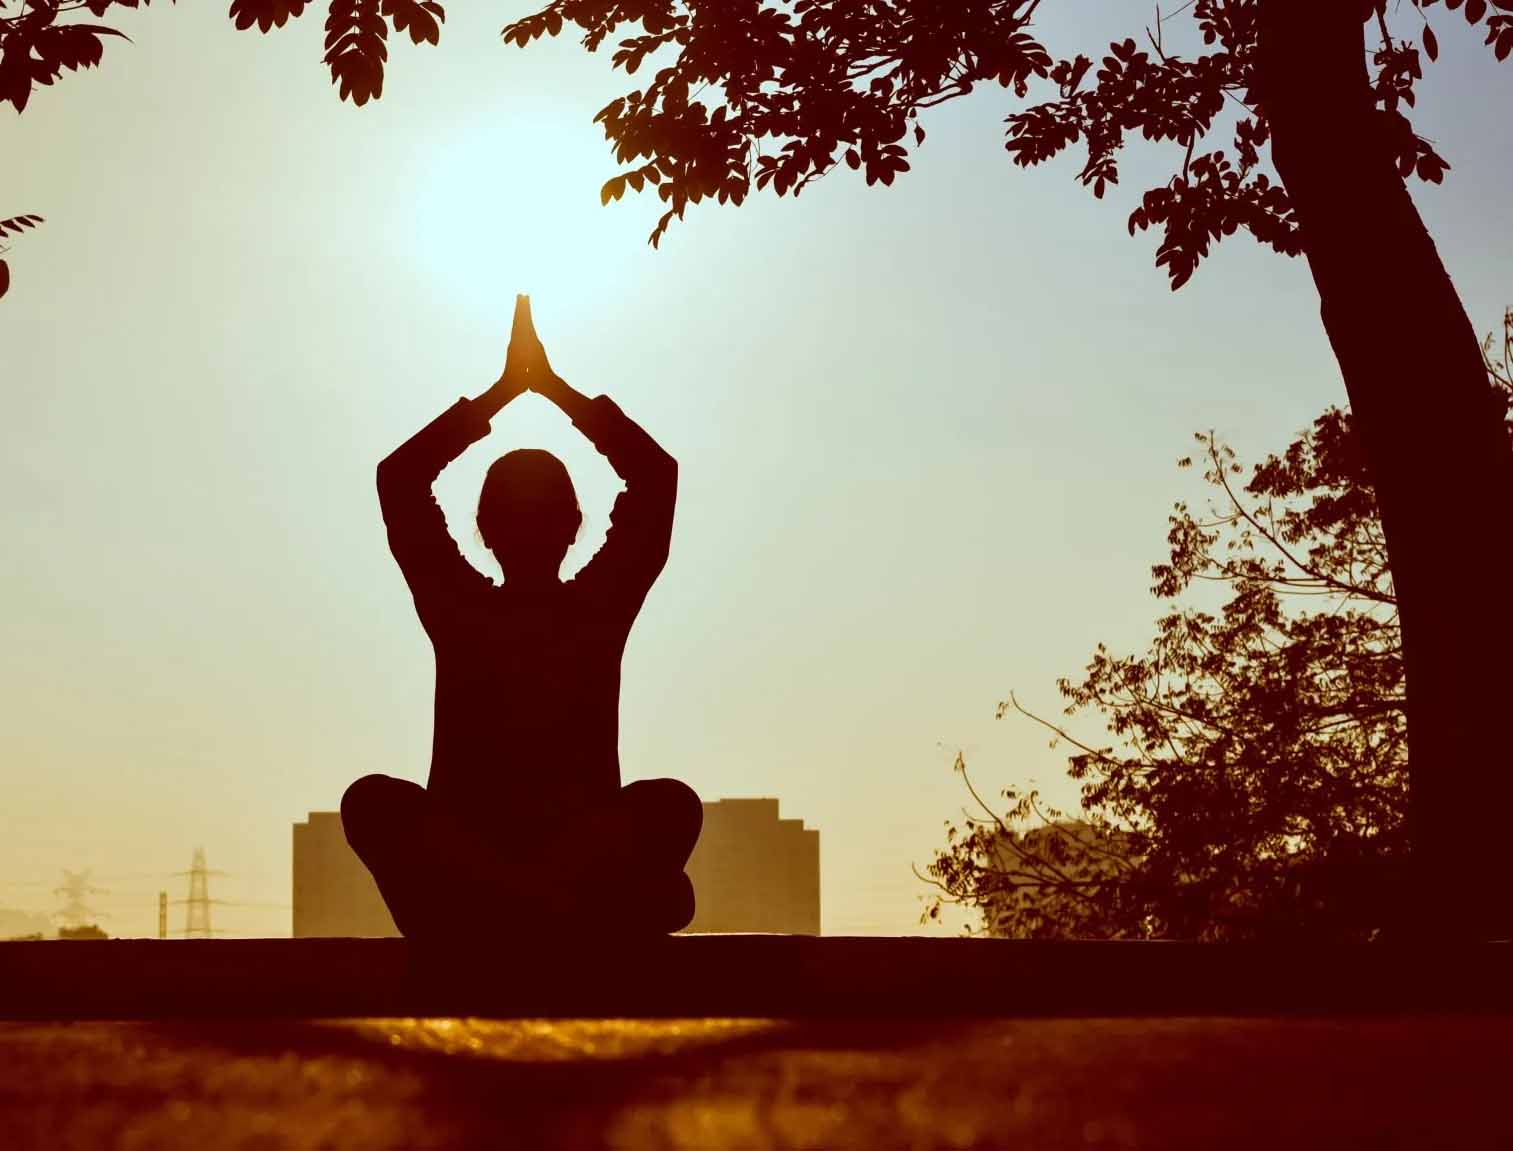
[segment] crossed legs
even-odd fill
[[[500,850],[438,804],[426,789],[410,781],[372,774],[350,785],[341,802],[342,824],[351,847],[372,873],[400,931],[409,938],[442,938],[462,932],[517,936],[528,931],[665,934],[686,926],[695,912],[692,886],[683,870],[702,825],[702,805],[690,787],[674,779],[639,780],[622,788],[608,806],[579,817],[570,825]]]

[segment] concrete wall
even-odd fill
[[[307,821],[293,824],[293,936],[298,937],[334,937],[395,936],[400,935],[370,873],[348,846],[338,812],[310,812]]]
[[[780,818],[777,798],[727,799],[704,803],[704,828],[686,869],[695,888],[696,914],[686,931],[698,933],[765,932],[819,935],[820,923],[819,831],[805,828],[801,820]]]

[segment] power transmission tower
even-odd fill
[[[211,901],[208,890],[208,879],[211,874],[224,874],[220,872],[211,872],[207,866],[204,848],[198,846],[194,851],[189,876],[189,894],[187,899],[185,937],[190,938],[210,938],[213,933],[211,922]]]
[[[64,929],[75,929],[96,924],[100,914],[87,904],[87,900],[90,895],[105,894],[104,890],[92,886],[90,882],[91,871],[87,870],[76,872],[65,870],[63,884],[53,890],[55,894],[63,897],[64,907],[54,915]]]

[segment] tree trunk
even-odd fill
[[[1509,500],[1513,495],[1513,461],[1470,320],[1396,168],[1385,124],[1369,90],[1360,4],[1336,0],[1263,0],[1259,65],[1260,95],[1273,130],[1273,159],[1296,209],[1328,336],[1339,363],[1378,499],[1399,606],[1408,692],[1411,878],[1402,894],[1402,929],[1421,934],[1487,939],[1513,936],[1513,848],[1502,842],[1503,821],[1513,809],[1513,773],[1504,721],[1513,698],[1513,614],[1507,601]]]

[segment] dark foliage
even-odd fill
[[[60,18],[83,10],[100,19],[113,4],[134,9],[148,0],[0,0],[0,104],[10,102],[18,113],[24,110],[36,85],[50,86],[65,72],[99,65],[103,54],[103,36],[126,38],[122,32],[99,24],[61,20]]]
[[[0,219],[0,256],[10,249],[4,242],[8,235],[18,235],[24,231],[33,228],[43,222],[43,217],[33,214],[24,214],[6,219]],[[10,281],[10,274],[7,262],[0,258],[0,298],[8,292]]]
[[[1187,56],[1169,46],[1172,17],[1157,17],[1141,37],[1113,41],[1099,61],[1082,54],[1058,57],[1038,38],[1034,18],[1042,0],[962,0],[945,6],[902,0],[754,0],[736,4],[707,0],[558,0],[503,29],[504,40],[521,46],[573,24],[590,52],[612,43],[612,64],[633,75],[647,65],[648,83],[611,102],[597,116],[626,171],[603,186],[605,201],[653,184],[667,208],[650,237],[654,245],[687,206],[707,199],[740,204],[753,188],[796,194],[841,163],[886,186],[909,167],[909,148],[925,142],[919,113],[989,83],[1025,98],[1042,86],[1055,95],[1007,116],[1006,146],[1015,163],[1031,167],[1080,144],[1086,157],[1078,178],[1099,197],[1120,178],[1118,154],[1131,135],[1176,146],[1178,162],[1170,180],[1147,191],[1129,219],[1130,231],[1161,228],[1157,259],[1178,288],[1216,241],[1243,228],[1283,253],[1298,253],[1297,225],[1286,192],[1265,168],[1269,126],[1256,80],[1260,6],[1265,0],[1198,0],[1176,8],[1197,51]],[[1381,115],[1390,122],[1401,172],[1438,182],[1448,166],[1410,122],[1423,55],[1436,59],[1439,43],[1429,20],[1439,0],[1414,0],[1402,10],[1384,0],[1338,0],[1359,4],[1363,19],[1375,18],[1382,38],[1373,58],[1373,84]],[[1503,59],[1513,50],[1513,4],[1505,0],[1447,0]],[[1408,34],[1389,25],[1389,10],[1409,24]],[[1221,131],[1233,137],[1228,148],[1213,146]]]
[[[76,12],[103,19],[110,9],[147,7],[149,0],[0,0],[0,105],[10,103],[19,114],[25,110],[36,87],[52,85],[64,72],[100,64],[105,36],[128,39],[121,31],[103,25],[69,19]],[[324,59],[341,99],[361,105],[382,95],[389,29],[408,35],[414,44],[438,43],[445,10],[434,0],[329,0]],[[229,15],[238,29],[256,28],[265,33],[304,13],[307,0],[231,0]],[[9,289],[9,268],[0,259],[0,297]],[[0,223],[0,236],[5,226],[39,221],[41,217],[21,216]]]
[[[1011,788],[1001,793],[1008,809],[1001,815],[976,790],[957,759],[976,809],[959,825],[948,825],[947,846],[926,869],[939,891],[926,914],[954,902],[980,910],[985,930],[1006,935],[1239,939],[1296,935],[1369,939],[1389,921],[1406,843],[1408,764],[1403,665],[1397,603],[1373,489],[1350,414],[1332,407],[1282,453],[1256,466],[1242,489],[1235,454],[1212,434],[1200,435],[1205,480],[1218,499],[1203,515],[1178,502],[1170,521],[1168,561],[1153,567],[1153,594],[1170,604],[1145,655],[1116,656],[1100,645],[1079,681],[1060,680],[1068,715],[1095,711],[1121,746],[1100,748],[1040,719],[1074,749],[1068,774],[1082,786],[1079,821],[1042,807],[1037,793]],[[1506,315],[1499,357],[1490,338],[1484,348],[1493,393],[1513,444],[1513,315]],[[1474,813],[1468,796],[1465,835],[1492,835],[1492,827]],[[998,709],[1029,715],[1012,698]]]
[[[11,102],[18,112],[25,109],[35,84],[50,85],[63,71],[98,65],[103,54],[102,36],[126,37],[118,31],[98,24],[68,21],[69,14],[84,10],[98,20],[112,7],[135,8],[148,4],[143,0],[0,0],[0,103]],[[434,0],[328,0],[324,61],[341,98],[359,105],[381,96],[389,30],[408,35],[414,44],[438,43],[445,10]],[[231,0],[228,14],[238,29],[256,28],[264,34],[304,14],[307,0]]]
[[[597,116],[625,171],[603,185],[604,202],[654,185],[666,208],[650,237],[657,244],[672,220],[705,199],[740,204],[754,188],[794,194],[841,163],[886,186],[910,167],[909,152],[926,140],[919,113],[991,83],[1024,98],[1045,87],[1055,94],[1007,116],[1006,148],[1016,164],[1032,167],[1078,144],[1086,157],[1078,177],[1099,198],[1120,179],[1118,155],[1130,135],[1175,146],[1179,160],[1169,180],[1146,191],[1128,219],[1130,231],[1161,229],[1156,258],[1176,288],[1186,282],[1214,242],[1241,229],[1288,255],[1299,251],[1297,222],[1287,195],[1264,162],[1270,131],[1256,77],[1259,0],[1194,0],[1132,37],[1111,41],[1101,59],[1079,53],[1058,57],[1038,37],[1034,18],[1042,0],[959,0],[947,6],[895,0],[556,0],[503,30],[505,41],[521,46],[574,25],[590,52],[610,43],[612,65],[632,75],[648,66],[648,83],[609,103]],[[1390,123],[1401,172],[1438,182],[1449,165],[1410,122],[1423,58],[1438,58],[1438,38],[1429,19],[1438,5],[1459,12],[1502,60],[1513,51],[1513,0],[1410,0],[1411,20],[1386,0],[1339,0],[1354,3],[1380,26],[1372,79],[1381,115]],[[62,19],[80,8],[99,19],[113,6],[134,8],[148,0],[0,0],[0,101],[24,110],[34,86],[99,62],[110,27]],[[360,105],[382,96],[389,32],[407,33],[414,44],[438,42],[445,11],[435,0],[328,0],[324,60],[341,97]],[[267,32],[303,15],[307,0],[232,0],[228,13],[238,28]],[[1174,19],[1196,51],[1187,55],[1169,47]],[[1389,25],[1389,10],[1411,24],[1406,33]]]

